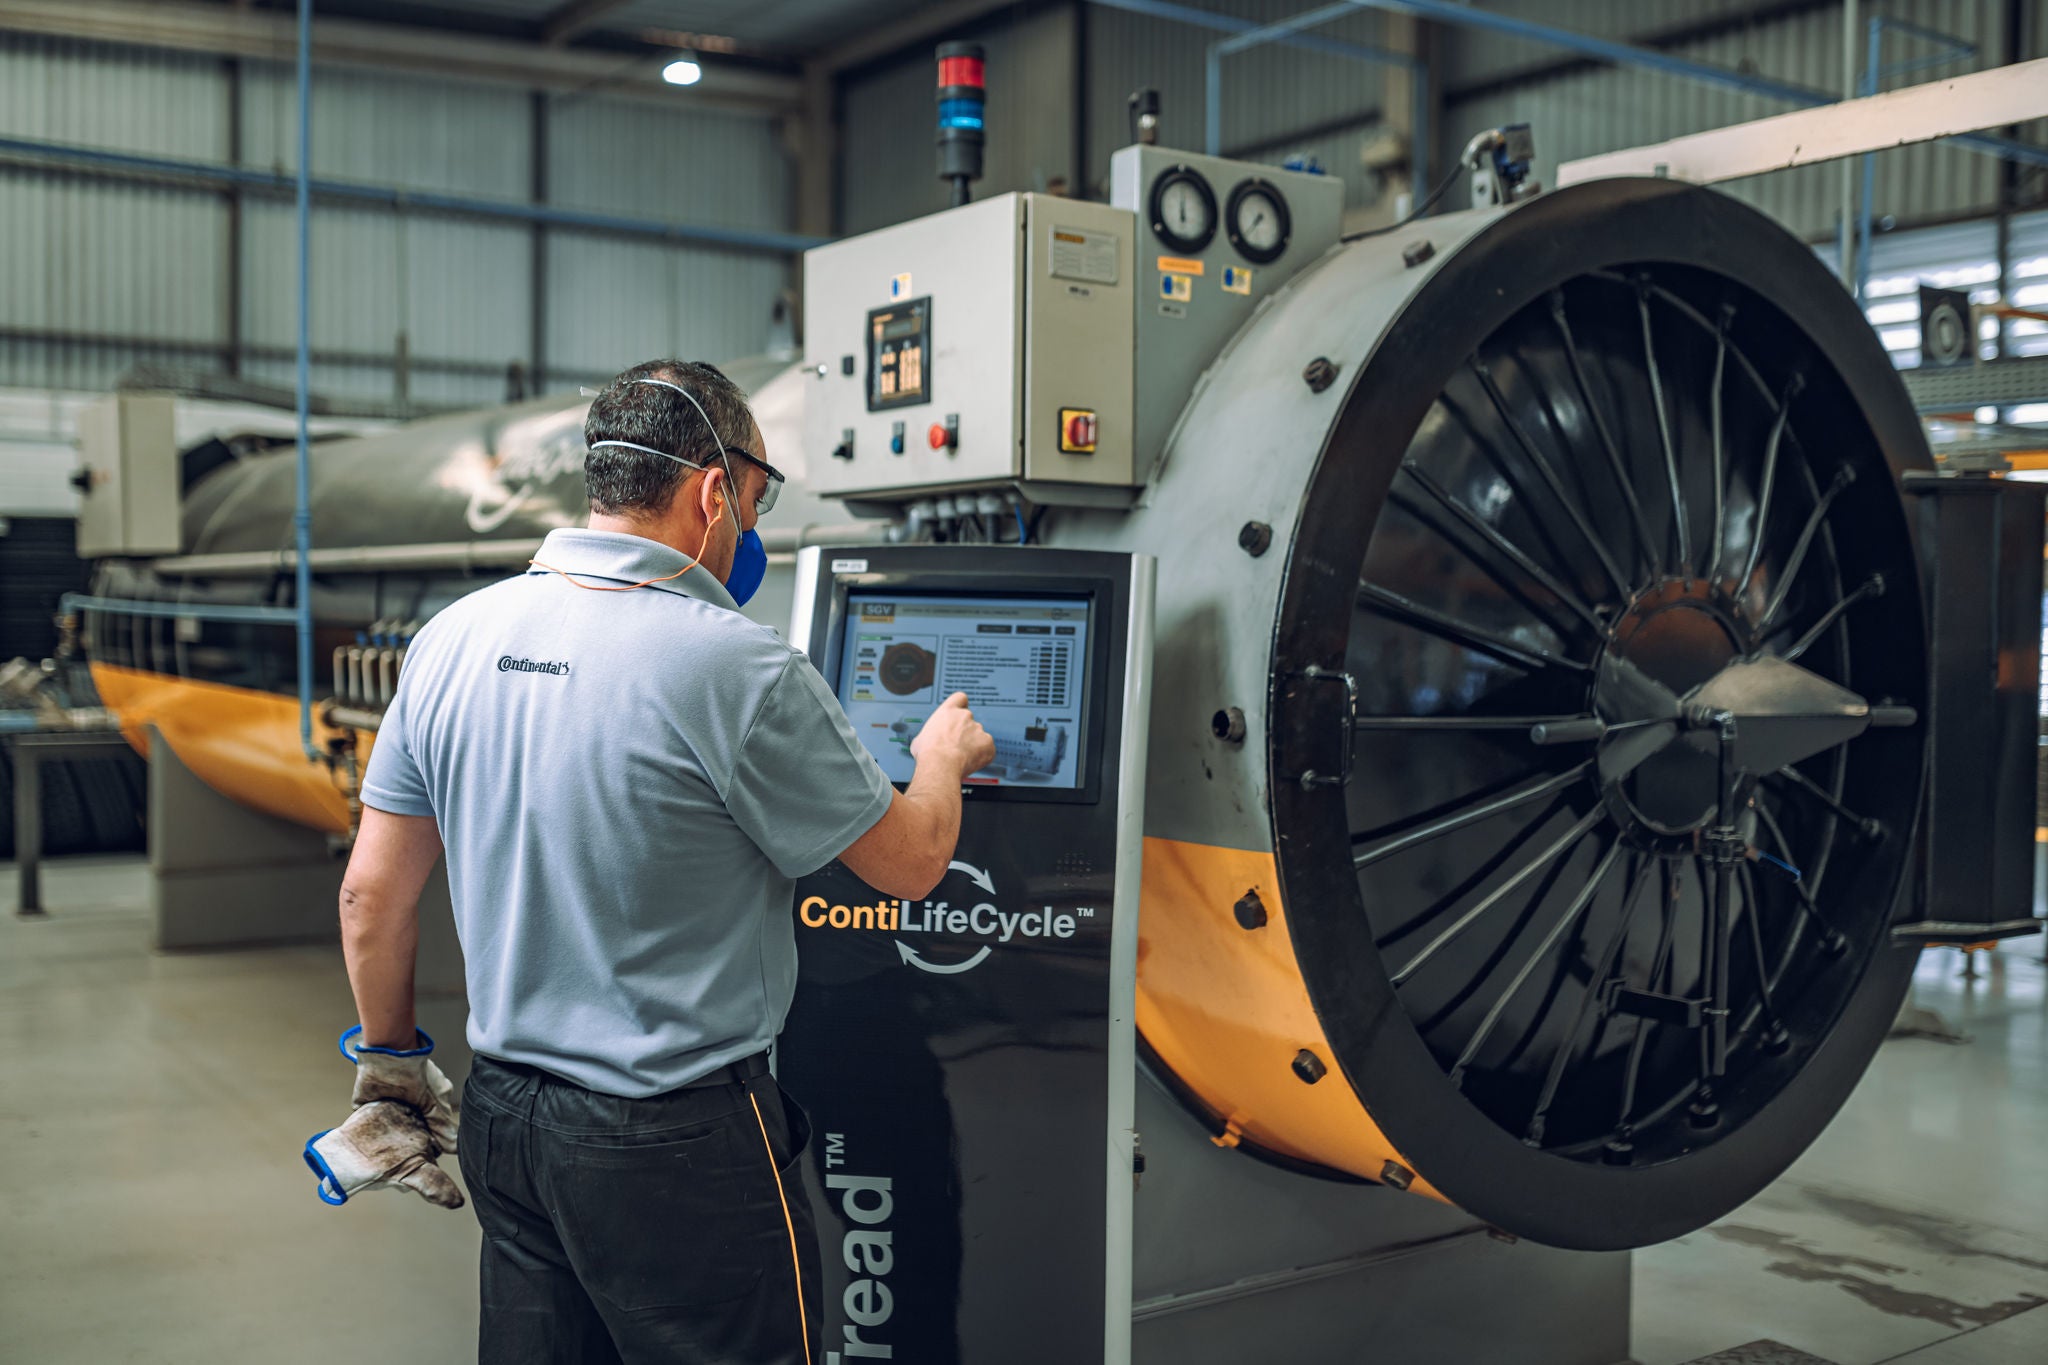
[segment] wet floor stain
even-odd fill
[[[1710,1227],[1710,1233],[1722,1240],[1783,1254],[1791,1253],[1815,1269],[1866,1270],[1881,1274],[1905,1273],[1906,1267],[1859,1257],[1824,1253],[1807,1248],[1788,1235],[1771,1230],[1730,1223],[1724,1223]]]
[[[1906,1267],[1872,1259],[1820,1251],[1785,1233],[1740,1224],[1724,1223],[1707,1229],[1715,1238],[1766,1252],[1775,1258],[1765,1267],[1768,1272],[1795,1281],[1832,1284],[1879,1311],[1896,1316],[1925,1321],[1958,1331],[1990,1325],[2048,1302],[2048,1297],[2029,1293],[1984,1304],[1971,1304],[1938,1295],[1903,1288],[1872,1276],[1906,1274]],[[1986,1255],[2030,1266],[2038,1264],[2027,1259],[1958,1245],[1958,1251],[1932,1244],[1928,1248],[1944,1255]],[[1947,1222],[1867,1203],[1865,1211],[1881,1211],[1899,1220]],[[1825,1196],[1862,1204],[1845,1196]]]
[[[2048,1272],[2048,1257],[2036,1258],[1976,1245],[1974,1237],[1982,1231],[1962,1220],[1896,1208],[1840,1191],[1808,1186],[1800,1191],[1822,1210],[1845,1221],[1864,1228],[1895,1233],[1936,1254],[1955,1258],[1978,1257],[1996,1259],[2022,1268]]]

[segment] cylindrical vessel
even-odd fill
[[[585,523],[583,423],[589,400],[556,396],[496,409],[432,418],[361,438],[317,443],[312,450],[314,658],[332,661],[316,678],[316,702],[332,694],[356,711],[378,707],[396,681],[397,649],[435,611],[478,587],[520,571],[549,530]],[[237,801],[314,828],[344,834],[351,819],[346,792],[327,769],[307,762],[299,746],[293,634],[289,626],[187,621],[91,612],[85,622],[94,683],[139,749],[153,724],[196,775]],[[161,561],[103,561],[95,579],[99,596],[214,605],[291,605],[294,455],[286,448],[216,463],[185,489],[181,554]],[[759,530],[778,559],[748,610],[758,620],[780,625],[789,615],[789,553],[820,527],[844,525],[844,511],[808,493],[799,441],[803,375],[785,360],[762,359],[724,367],[747,390],[770,457],[792,482]],[[410,623],[397,641],[371,638],[394,622]],[[316,745],[336,736],[315,711]],[[363,731],[359,760],[375,740]]]
[[[1926,730],[1872,729],[1764,773],[1721,761],[1723,738],[1685,699],[1743,659],[1797,657],[1782,677],[1925,710],[1925,627],[1899,474],[1930,463],[1911,405],[1869,326],[1809,250],[1759,214],[1717,192],[1657,181],[1603,181],[1496,210],[1437,218],[1341,247],[1291,282],[1230,344],[1191,399],[1148,498],[1131,514],[1069,513],[1047,521],[1051,543],[1142,550],[1158,557],[1157,655],[1145,845],[1138,1015],[1143,1043],[1217,1140],[1309,1172],[1383,1181],[1443,1198],[1514,1234],[1583,1249],[1641,1245],[1693,1229],[1749,1198],[1817,1136],[1863,1070],[1902,998],[1913,955],[1890,947],[1885,928],[1913,842]],[[1725,728],[1764,735],[1777,718],[1743,714]]]

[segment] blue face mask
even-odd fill
[[[743,607],[755,595],[765,576],[768,566],[768,555],[757,531],[749,530],[742,534],[736,546],[733,564],[725,585],[728,592],[736,604]]]

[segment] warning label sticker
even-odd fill
[[[1050,272],[1052,277],[1113,286],[1118,280],[1118,239],[1112,234],[1056,225],[1051,229]]]

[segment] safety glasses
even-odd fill
[[[729,459],[735,456],[762,469],[768,475],[763,491],[753,504],[758,517],[766,515],[775,506],[786,479],[784,475],[766,462],[742,451],[722,449],[721,456],[726,459],[725,471],[729,482],[735,489],[740,485],[730,466]],[[719,466],[690,460],[680,456],[636,443],[619,440],[593,442],[588,449],[625,448],[671,460],[692,469],[708,470]]]
[[[770,464],[743,451],[730,449],[725,453],[739,458],[761,469],[768,476],[763,491],[754,504],[757,516],[765,516],[775,506],[787,477]],[[732,473],[728,470],[729,479]]]
[[[778,501],[786,476],[767,462],[739,449],[727,447],[696,397],[683,387],[659,379],[639,378],[628,382],[670,389],[687,399],[711,431],[725,465],[729,482],[737,489],[739,484],[730,466],[730,458],[735,456],[761,469],[767,477],[763,492],[754,502],[757,518],[767,515]],[[669,459],[693,469],[706,470],[714,467],[664,451],[625,441],[613,440],[594,443],[590,449],[609,447],[628,448]],[[596,398],[598,391],[585,386],[580,389],[583,396]]]

